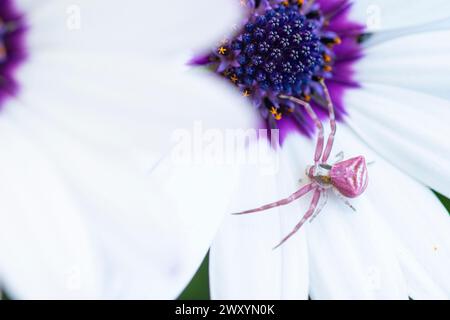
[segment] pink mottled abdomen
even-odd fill
[[[357,197],[363,193],[367,187],[368,183],[368,175],[367,168],[365,160],[363,156],[359,156],[354,158],[337,163],[333,165],[330,171],[330,176],[332,185],[344,196],[349,198],[353,198]]]

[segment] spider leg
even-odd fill
[[[316,166],[318,165],[323,152],[324,142],[324,129],[322,123],[313,109],[309,103],[297,98],[292,96],[280,95],[279,98],[289,100],[299,105],[303,106],[306,110],[308,114],[314,122],[318,130],[318,136],[316,144],[316,148],[314,158],[314,162]]]
[[[278,245],[273,248],[274,250],[278,248],[282,245],[296,233],[310,217],[311,217],[315,210],[321,195],[322,191],[322,189],[317,188],[315,191],[314,195],[309,208],[301,220],[289,234],[285,237],[282,240]]]
[[[357,212],[356,208],[347,200],[345,199],[343,199],[344,203],[351,209],[355,212]]]
[[[348,201],[348,199],[343,196],[342,195],[342,194],[337,191],[337,190],[333,188],[333,189],[335,193],[342,202],[343,200],[344,204],[345,204],[355,212],[357,212],[356,208]]]
[[[338,153],[335,157],[335,163],[337,163],[343,161],[345,156],[344,157],[344,152],[342,151]]]
[[[311,224],[314,220],[320,213],[327,203],[329,196],[327,191],[325,190],[323,190],[321,199],[320,200],[319,205],[315,211],[313,215],[309,221]]]
[[[327,87],[323,79],[320,82],[320,83],[324,91],[326,97],[328,110],[329,112],[330,125],[331,131],[329,135],[325,149],[322,156],[322,163],[326,163],[328,159],[332,149],[337,128],[334,107]]]
[[[234,215],[241,215],[260,212],[263,211],[273,208],[286,205],[306,194],[317,187],[314,183],[311,183],[304,186],[300,189],[287,198],[281,200],[270,204],[268,204],[258,208],[238,213],[234,213]]]

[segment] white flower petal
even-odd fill
[[[349,116],[346,121],[365,141],[385,158],[400,169],[446,196],[450,196],[450,140],[445,138],[450,135],[450,129],[446,121],[450,116],[450,103],[446,100],[440,99],[432,96],[409,90],[381,85],[367,84],[361,89],[348,91],[345,100]]]
[[[75,200],[65,192],[63,182],[55,168],[51,166],[42,152],[28,140],[26,134],[20,132],[13,124],[6,122],[2,116],[0,120],[1,143],[0,175],[2,181],[0,195],[2,210],[0,210],[0,272],[10,295],[26,299],[44,299],[93,298],[99,296],[102,284],[101,267],[93,249],[91,236],[86,229],[85,222],[79,213],[79,207],[69,205]],[[10,108],[19,106],[10,104]]]
[[[294,205],[274,209],[267,212],[246,216],[228,216],[211,248],[210,263],[211,294],[214,299],[308,299],[308,264],[306,242],[306,235],[302,234],[275,250],[271,249],[291,230],[301,217],[301,211],[298,205]],[[236,187],[231,212],[237,212],[256,207],[271,201],[275,201],[290,194],[297,185],[292,181],[292,175],[282,172],[284,168],[289,170],[289,166],[280,168],[280,159],[273,155],[269,158],[261,157],[259,163],[249,164],[245,167],[240,184]],[[254,150],[258,147],[253,146]],[[278,172],[277,168],[282,169]]]
[[[450,81],[450,62],[447,55],[450,51],[450,45],[448,40],[450,37],[450,31],[443,31],[414,34],[366,48],[364,51],[364,58],[359,60],[355,67],[355,74],[356,80],[360,83],[376,83],[401,87],[445,98],[450,100],[450,94],[448,88]]]
[[[443,0],[417,1],[413,2],[406,0],[398,0],[394,1],[386,0],[358,0],[353,2],[353,6],[351,11],[350,18],[355,20],[367,26],[368,31],[389,31],[394,30],[398,33],[402,33],[401,29],[405,30],[419,26],[429,26],[436,22],[440,23],[444,20],[450,18],[450,2]],[[440,26],[435,24],[436,27]]]
[[[51,165],[56,166],[65,180],[65,192],[75,194],[76,198],[66,206],[77,207],[95,241],[97,254],[102,264],[105,285],[95,297],[126,298],[175,298],[191,278],[208,248],[228,203],[227,193],[231,192],[237,172],[234,166],[192,164],[182,165],[173,161],[173,148],[179,142],[174,135],[179,130],[193,139],[205,138],[200,131],[200,137],[195,136],[196,120],[203,130],[253,126],[249,121],[255,114],[245,99],[239,96],[206,72],[200,74],[167,66],[152,67],[141,61],[130,61],[121,65],[119,56],[99,57],[73,53],[69,55],[42,53],[34,56],[20,71],[19,76],[21,84],[20,105],[7,102],[1,115],[4,121],[12,121],[19,129],[27,133],[31,143],[48,155]],[[60,206],[50,201],[35,207],[36,212],[46,214],[47,206]],[[205,195],[204,202],[191,195]],[[215,187],[216,193],[211,195],[211,186]],[[66,209],[61,207],[59,211],[63,215]]]
[[[308,233],[310,248],[311,274],[311,295],[313,299],[407,299],[408,296],[404,277],[391,243],[373,205],[367,201],[359,201],[357,207],[358,212],[356,214],[342,203],[329,201],[323,215],[318,218]]]
[[[397,247],[396,252],[408,285],[408,295],[414,299],[448,298],[450,294],[450,281],[447,270],[450,263],[450,218],[446,210],[434,194],[427,188],[403,173],[382,159],[369,158],[368,161],[375,160],[369,168],[369,183],[370,187],[364,197],[373,204],[376,210],[376,215],[383,219],[385,223],[385,228],[390,230],[392,242],[386,244],[390,248]],[[341,125],[339,133],[343,141],[356,141],[353,137],[354,133]],[[362,154],[372,154],[371,150],[358,142],[358,148]],[[384,235],[378,234],[379,242],[384,241]]]
[[[373,202],[382,200],[384,206],[390,210],[378,211],[391,228],[393,232],[401,241],[403,246],[399,246],[398,256],[408,284],[408,293],[412,299],[448,299],[450,295],[450,282],[448,276],[448,266],[450,262],[450,253],[448,249],[450,244],[450,219],[445,209],[436,197],[426,188],[410,178],[387,166],[382,166],[373,170],[375,174],[383,170],[383,174],[389,173],[391,179],[396,181],[395,187],[407,193],[410,199],[415,201],[399,201],[400,197],[394,192],[388,192],[385,182],[381,183],[373,182],[375,191],[369,196],[373,198]]]
[[[241,11],[237,2],[225,0],[217,0],[213,3],[207,0],[185,1],[181,0],[161,1],[151,1],[131,0],[125,3],[119,0],[77,0],[41,1],[37,3],[27,0],[19,0],[19,7],[25,12],[27,21],[30,26],[28,41],[30,50],[47,50],[82,51],[94,53],[127,52],[131,54],[139,53],[148,57],[157,57],[167,59],[175,56],[190,54],[195,50],[203,49],[219,40],[228,33],[234,23],[238,22],[241,15]]]
[[[52,122],[40,117],[19,105],[14,106],[10,104],[11,108],[3,113],[2,122],[10,121],[25,136],[30,144],[45,156],[43,164],[34,161],[35,156],[31,148],[11,152],[11,159],[23,157],[28,160],[29,171],[28,178],[32,177],[29,188],[21,191],[19,201],[30,202],[30,208],[11,205],[9,210],[5,212],[5,222],[12,215],[22,215],[30,211],[44,221],[54,219],[54,214],[63,221],[68,220],[72,213],[85,224],[77,227],[87,233],[100,270],[95,276],[97,287],[95,292],[76,291],[72,294],[78,298],[172,298],[177,295],[191,274],[185,270],[182,262],[183,252],[172,233],[176,232],[178,225],[170,224],[161,214],[165,199],[158,190],[150,185],[148,177],[138,171],[128,162],[124,155],[86,145],[57,127]],[[48,288],[49,292],[35,288],[35,292],[22,291],[17,293],[19,298],[31,296],[36,297],[59,296],[63,298],[68,296],[62,285],[55,284],[39,283],[41,287]],[[42,254],[51,260],[63,255],[70,243],[64,244],[67,239],[58,237],[59,248],[47,247],[48,253],[36,249],[36,254]],[[50,226],[40,232],[56,238],[61,233],[70,232],[71,226],[58,225],[55,229]],[[22,265],[21,273],[13,274],[6,269],[6,283],[14,282],[24,273],[36,267],[32,263]],[[14,183],[15,177],[20,175],[21,167],[8,163],[7,169],[12,172],[3,180],[6,185]],[[23,260],[33,257],[32,250],[25,247],[18,251]],[[50,173],[42,172],[40,177],[35,175],[44,166],[55,168],[54,179]],[[53,273],[43,264],[40,269],[36,268],[36,279],[41,272]],[[20,192],[13,189],[4,195],[16,199],[15,192]],[[34,221],[25,215],[24,222],[33,226]],[[19,233],[21,226],[14,226],[13,231]],[[17,139],[13,136],[10,143],[15,145]],[[61,279],[41,279],[56,282]],[[76,260],[73,264],[84,262]],[[91,281],[87,277],[84,281]]]
[[[85,223],[86,233],[94,239],[91,250],[99,261],[102,278],[96,280],[102,283],[99,289],[73,293],[76,297],[119,298],[175,298],[188,282],[209,246],[226,205],[237,172],[234,166],[206,166],[191,163],[185,166],[174,163],[171,152],[176,144],[173,134],[182,129],[193,137],[196,121],[205,128],[244,128],[249,124],[247,115],[254,114],[244,99],[212,82],[216,79],[206,71],[199,75],[180,68],[195,49],[209,45],[240,17],[237,5],[225,0],[213,3],[206,1],[187,2],[178,0],[155,3],[132,1],[125,5],[119,1],[43,1],[38,4],[21,0],[19,6],[25,14],[29,30],[26,43],[31,55],[17,76],[21,85],[20,104],[9,102],[2,108],[2,121],[11,122],[45,158],[49,167],[55,166],[63,181],[43,183],[46,179],[38,180],[20,195],[46,199],[31,205],[38,215],[48,214],[49,207],[61,214],[61,220],[69,210]],[[19,297],[67,296],[57,279],[44,279],[56,283],[47,286],[48,291],[39,290],[40,282],[29,292],[15,283],[22,283],[21,273],[32,267],[31,262],[15,273],[8,269],[15,266],[13,261],[2,272],[7,283]],[[68,200],[64,202],[40,195],[58,189]],[[157,58],[171,59],[170,65],[154,67],[147,64]],[[216,193],[199,202],[188,190],[196,194],[207,194],[214,185]],[[33,150],[21,150],[21,154],[11,154],[11,159],[29,152],[32,159]],[[50,246],[48,256],[60,254]],[[11,172],[4,181],[14,180],[15,172]],[[22,209],[11,206],[10,214]],[[212,10],[220,12],[220,18],[213,14]],[[209,213],[212,207],[216,208],[216,214]],[[203,223],[210,228],[204,232]],[[95,272],[87,265],[87,272]],[[63,242],[60,247],[71,247]],[[83,259],[76,255],[72,260]],[[39,190],[33,195],[31,189]]]
[[[181,129],[192,131],[198,122],[203,128],[228,129],[254,127],[257,115],[245,99],[239,96],[235,89],[205,70],[193,70],[170,65],[153,66],[144,60],[121,61],[122,55],[112,55],[105,57],[71,53],[73,54],[39,54],[21,68],[18,77],[21,84],[20,99],[32,110],[53,121],[66,130],[93,144],[125,149],[136,154],[140,152],[160,154],[168,151],[174,142],[174,134]],[[153,164],[148,160],[147,169],[151,168]],[[70,59],[71,64],[65,63]]]

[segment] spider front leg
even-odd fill
[[[324,129],[322,123],[313,109],[310,104],[300,99],[291,96],[282,95],[278,96],[283,99],[289,100],[299,105],[303,106],[306,110],[308,114],[314,122],[318,130],[318,135],[316,144],[316,148],[314,158],[314,163],[316,167],[318,165],[322,156],[324,144]]]
[[[324,208],[328,201],[329,196],[327,190],[323,190],[319,205],[315,211],[314,214],[309,221],[311,223],[313,222],[316,217],[320,214],[323,208]]]
[[[334,163],[338,163],[344,160],[344,152],[342,151],[340,152],[335,156]]]
[[[273,248],[274,250],[278,248],[282,245],[294,235],[303,225],[313,214],[316,208],[320,198],[321,194],[323,190],[324,189],[316,188],[309,208],[301,220],[289,234],[285,237],[282,240],[278,245]]]
[[[304,186],[290,196],[286,198],[276,202],[269,204],[263,206],[259,208],[253,209],[238,213],[234,213],[234,215],[241,215],[255,213],[267,210],[273,208],[286,205],[290,203],[311,191],[317,188],[316,184],[315,183],[311,183]]]
[[[322,163],[326,163],[327,162],[333,147],[335,136],[337,129],[335,114],[334,107],[327,87],[325,84],[323,78],[320,82],[320,83],[324,91],[326,98],[329,115],[330,127],[331,131],[329,135],[325,149],[323,153],[322,159]]]

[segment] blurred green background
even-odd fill
[[[210,298],[209,292],[208,275],[208,257],[206,257],[198,271],[194,277],[191,282],[184,291],[179,298],[181,300],[206,300]],[[439,198],[450,213],[450,200],[443,196],[436,193]]]

